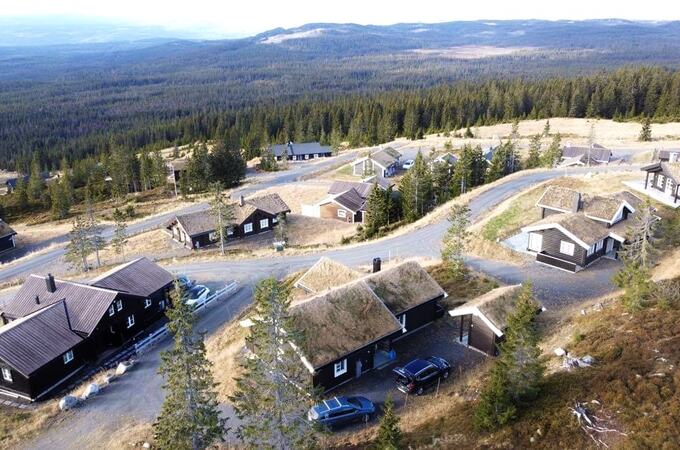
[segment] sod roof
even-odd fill
[[[361,277],[361,274],[338,262],[326,257],[322,257],[294,283],[294,286],[312,294],[319,293],[354,281]]]
[[[537,203],[537,206],[567,212],[577,212],[579,207],[580,197],[580,193],[574,190],[565,187],[554,185],[550,185],[545,191]]]

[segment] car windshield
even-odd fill
[[[198,286],[190,288],[187,293],[189,298],[200,296],[205,289],[205,287],[199,286]]]
[[[351,397],[352,398],[348,398],[348,403],[349,403],[357,408],[361,408],[362,406],[361,401],[360,403],[359,399]]]

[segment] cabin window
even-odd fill
[[[74,359],[74,355],[73,350],[70,350],[64,354],[63,357],[64,364],[68,364],[69,363]]]
[[[340,218],[345,218],[346,216],[346,211],[343,209],[338,209],[337,212],[337,217]]]
[[[572,256],[574,255],[575,247],[573,243],[568,242],[564,241],[560,241],[560,253],[567,255]]]
[[[268,219],[263,219],[261,220],[260,221],[260,229],[265,229],[269,227],[269,223]]]
[[[218,234],[216,231],[214,232],[209,233],[209,240],[212,241],[217,241],[218,239]]]
[[[9,382],[13,382],[12,374],[11,373],[10,369],[6,368],[2,368],[2,376],[4,380]]]
[[[159,306],[160,310],[164,310],[165,308],[165,300],[161,300],[159,303]]]
[[[151,306],[152,302],[153,301],[149,298],[146,298],[144,302],[144,307],[145,309]]]
[[[248,233],[253,231],[253,227],[252,223],[247,223],[245,224],[244,225],[244,233]]]
[[[404,314],[400,316],[399,315],[398,319],[402,329],[402,333],[404,333],[407,331],[406,326],[406,314]]]
[[[596,251],[600,251],[603,247],[603,245],[604,241],[599,241],[598,243],[597,241],[596,247]]]
[[[227,236],[232,236],[234,233],[234,231],[233,227],[228,227],[227,230]]]
[[[117,300],[116,303],[116,307],[117,311],[121,311],[123,309],[123,305],[122,300]]]
[[[272,223],[274,223],[274,224],[278,222],[278,219],[275,215],[272,219]]]
[[[126,321],[128,329],[135,325],[135,319],[134,315],[131,315],[127,317],[127,321]]]
[[[115,308],[113,304],[111,304],[108,310],[109,316],[113,316],[115,313]]]
[[[347,359],[342,359],[344,360],[335,363],[334,366],[334,376],[337,377],[346,373],[347,371]]]

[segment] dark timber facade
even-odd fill
[[[79,373],[87,365],[95,363],[133,340],[150,325],[164,318],[164,311],[169,303],[169,294],[174,278],[171,274],[145,258],[140,258],[102,275],[86,284],[54,279],[50,274],[46,277],[31,275],[14,297],[3,306],[2,317],[3,325],[0,329],[0,391],[3,395],[28,400],[37,400],[54,393],[58,387]]]

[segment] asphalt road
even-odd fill
[[[447,227],[445,220],[384,240],[302,256],[281,256],[268,259],[254,259],[200,262],[171,265],[170,270],[186,273],[200,281],[215,286],[227,280],[237,279],[243,287],[236,295],[217,304],[203,314],[198,323],[198,328],[209,335],[234,318],[251,302],[253,285],[260,279],[270,276],[280,277],[313,264],[321,256],[327,256],[351,266],[366,265],[377,255],[387,261],[392,257],[410,257],[414,256],[439,257],[441,239]],[[156,372],[160,352],[165,346],[159,346],[141,357],[137,367],[96,398],[64,416],[35,439],[25,444],[25,448],[45,448],[54,449],[87,447],[89,434],[95,431],[100,434],[113,433],[120,427],[135,421],[150,422],[156,417],[162,403],[162,381]],[[518,266],[501,262],[469,258],[468,262],[471,266],[491,275],[506,283],[517,283],[529,280],[533,282],[538,296],[548,309],[558,309],[576,300],[603,294],[613,289],[609,281],[617,266],[615,261],[603,261],[576,275],[536,265]],[[542,181],[564,175],[564,171],[544,171],[528,173],[509,180],[476,196],[470,204],[471,220],[475,220],[501,202],[518,192]],[[599,169],[605,171],[630,170],[630,166],[617,167]],[[230,417],[234,416],[228,406],[224,404],[224,413]],[[589,169],[571,169],[569,173],[584,173]],[[262,182],[250,189],[266,187]],[[236,425],[233,417],[229,426]],[[270,182],[282,182],[275,178]]]
[[[24,247],[4,256],[4,263],[10,262],[19,258],[24,258],[0,270],[0,282],[6,282],[20,277],[24,277],[31,273],[39,273],[47,271],[54,263],[63,264],[64,246],[68,241],[68,235],[64,234],[42,242],[40,244]],[[351,151],[332,158],[299,163],[289,163],[289,170],[272,173],[256,173],[248,174],[246,185],[232,191],[231,197],[235,200],[241,195],[248,196],[254,193],[277,185],[293,183],[297,181],[302,177],[325,169],[335,164],[352,160],[357,152]],[[154,216],[128,225],[128,233],[131,235],[157,228],[177,214],[185,214],[204,210],[208,208],[207,203],[197,203],[185,208],[164,214]],[[108,240],[113,236],[113,227],[105,227],[103,237]],[[55,247],[45,251],[40,251],[54,244]],[[35,253],[31,257],[30,253]]]

